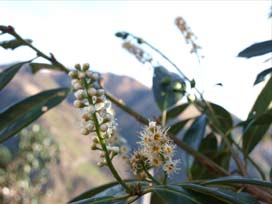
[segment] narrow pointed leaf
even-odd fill
[[[267,69],[266,69],[261,72],[258,74],[254,83],[254,85],[255,85],[263,81],[264,81],[266,76],[272,73],[272,67]]]
[[[16,39],[14,39],[12,40],[0,42],[0,46],[4,48],[5,49],[11,49],[13,50],[21,46],[27,45],[24,42]],[[30,39],[25,39],[26,42],[31,43],[32,43],[32,40]]]
[[[241,51],[238,55],[240,57],[242,57],[249,58],[266,54],[270,52],[272,52],[272,40],[269,40],[267,41],[256,43]]]
[[[185,103],[185,104],[178,105],[167,110],[167,121],[171,119],[173,119],[180,115],[183,112],[187,109],[190,104],[189,103]]]
[[[23,62],[16,64],[15,64],[1,72],[0,75],[0,91],[8,84],[19,70],[23,65],[29,62],[30,61],[25,61],[27,62]]]
[[[48,110],[59,104],[62,100],[66,98],[71,89],[65,88],[59,88],[57,89],[47,90],[35,95],[29,97],[15,104],[8,108],[4,111],[0,113],[0,141],[1,143],[5,141],[14,135],[23,128],[38,118],[44,113]]]
[[[249,178],[238,176],[229,176],[227,177],[223,177],[206,181],[207,182],[203,182],[202,185],[219,185],[226,184],[224,185],[235,184],[247,184],[256,185],[264,187],[272,188],[272,183],[260,180]]]
[[[179,185],[181,186],[185,189],[196,192],[212,197],[229,204],[247,204],[251,203],[258,204],[258,201],[253,197],[248,194],[241,192],[243,193],[237,193],[223,189],[217,188],[205,187],[200,185],[192,184],[183,184]]]

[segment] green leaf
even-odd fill
[[[244,122],[245,127],[244,129],[242,139],[243,137],[243,150],[245,154],[249,154],[260,141],[264,136],[268,130],[272,122],[272,109],[269,109],[269,110],[263,113],[258,115],[257,117],[249,119],[248,120],[245,124]]]
[[[270,104],[272,100],[272,96],[271,92],[272,88],[272,77],[270,77],[270,78],[258,96],[248,116],[248,119],[256,117],[260,115],[264,112],[266,111]]]
[[[210,133],[202,140],[200,145],[198,151],[218,164],[220,165],[220,163],[222,160],[221,155],[218,149],[218,146],[216,136],[212,133]],[[191,174],[193,179],[195,180],[212,178],[216,177],[216,174],[208,169],[207,168],[203,168],[202,164],[197,161],[195,159],[191,169]]]
[[[25,61],[27,62],[23,62],[16,64],[15,64],[1,72],[0,75],[0,91],[11,81],[14,76],[24,64],[28,63],[30,61]]]
[[[269,41],[259,42],[261,43],[256,43],[241,51],[238,55],[240,57],[242,57],[249,58],[266,54],[270,52],[272,52],[272,40],[267,40]]]
[[[66,98],[71,89],[65,88],[54,89],[45,91],[35,95],[29,97],[19,102],[0,113],[0,144],[14,135],[23,128],[38,118],[44,113],[48,110],[59,104],[62,100]]]
[[[187,119],[185,120],[179,121],[174,124],[170,126],[169,132],[174,135],[176,135],[185,127],[189,120],[190,120],[192,119]]]
[[[227,177],[223,177],[206,181],[201,184],[204,185],[221,185],[238,184],[247,184],[256,185],[264,187],[272,188],[272,183],[260,180],[249,178],[238,176],[229,176]]]
[[[188,130],[186,132],[183,138],[183,141],[191,147],[196,150],[198,149],[201,142],[205,134],[206,127],[207,123],[207,119],[206,115],[203,114],[195,119],[195,120]],[[185,154],[185,158],[187,165],[187,169],[191,168],[193,160],[193,157],[188,154]]]
[[[186,87],[185,81],[178,75],[172,72],[170,72],[162,66],[159,66],[154,68],[153,81],[152,89],[155,100],[158,106],[162,111],[176,104],[184,95]]]
[[[203,194],[217,199],[226,203],[233,204],[247,204],[252,203],[257,204],[258,202],[256,199],[248,194],[244,193],[238,193],[230,191],[224,190],[226,189],[214,188],[206,187],[194,184],[180,184],[183,188],[189,190]]]
[[[175,118],[180,115],[183,111],[185,111],[190,104],[189,103],[185,103],[185,104],[178,105],[167,110],[167,121],[169,121],[171,119]],[[160,118],[161,120],[161,117]]]
[[[100,193],[105,190],[114,186],[119,185],[119,184],[117,181],[115,182],[108,183],[98,187],[90,189],[83,193],[75,197],[68,202],[69,203],[75,202],[78,201],[92,197]],[[125,180],[127,182],[132,181],[134,180]]]
[[[267,75],[272,73],[272,67],[264,70],[258,74],[254,83],[254,85],[255,85],[265,80],[265,78]]]
[[[208,103],[208,104],[205,111],[206,113],[206,114],[211,122],[219,127],[222,132],[226,134],[233,126],[233,122],[231,114],[225,109],[222,107],[216,104],[209,102]]]
[[[223,202],[218,199],[208,195],[208,196],[195,191],[189,190],[177,185],[169,185],[167,186],[155,186],[151,198],[151,202],[150,204],[198,204],[224,204],[227,202]]]
[[[11,49],[13,50],[21,46],[27,45],[26,44],[26,43],[22,41],[15,39],[12,40],[0,42],[0,46],[4,48],[5,49]],[[25,39],[26,42],[31,43],[32,43],[32,40],[30,39]]]
[[[58,66],[50,64],[40,63],[31,63],[30,66],[32,73],[34,74],[41,70],[42,69],[57,70],[62,71],[62,69]]]
[[[152,193],[151,200],[150,204],[174,204],[178,203],[183,204],[203,204],[200,202],[189,193],[181,187],[177,186],[155,186],[153,191]]]
[[[123,187],[117,182],[113,182],[106,184],[89,190],[74,198],[67,203],[71,203],[75,204],[96,203],[106,203],[115,204],[120,203],[120,204],[127,200],[127,198],[123,199],[121,198],[122,196],[127,194]],[[125,180],[125,182],[131,186],[140,185],[142,189],[144,186],[148,186],[146,182],[141,182],[134,180]],[[120,197],[120,200],[117,198]]]

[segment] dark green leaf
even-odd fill
[[[272,169],[271,167],[269,174],[269,177],[271,183],[272,181]]]
[[[243,149],[245,154],[249,154],[264,136],[268,130],[272,122],[272,109],[270,109],[265,112],[261,114],[259,114],[254,118],[248,119],[246,123],[244,124],[243,141]]]
[[[205,134],[206,127],[207,123],[207,119],[206,115],[202,115],[198,117],[197,117],[191,126],[186,132],[183,138],[183,141],[191,147],[196,150],[198,149],[201,142]],[[185,154],[186,165],[188,169],[191,167],[193,161],[193,157],[188,154]]]
[[[271,95],[272,85],[272,77],[270,77],[270,78],[258,96],[248,116],[248,119],[254,118],[260,115],[264,112],[266,111],[270,104],[272,99],[272,93]]]
[[[229,176],[227,177],[223,177],[206,181],[201,184],[204,185],[219,185],[226,184],[224,185],[235,184],[248,184],[257,185],[259,186],[272,188],[272,183],[260,180],[249,178],[237,176]]]
[[[222,107],[216,104],[209,102],[208,103],[206,106],[206,113],[209,119],[212,123],[212,125],[215,125],[220,128],[221,131],[226,134],[232,127],[233,126],[233,122],[231,114],[225,109]]]
[[[10,107],[6,110],[0,113],[0,141],[1,143],[14,135],[23,128],[38,118],[44,113],[48,110],[59,104],[62,100],[66,98],[67,94],[71,91],[67,88],[59,88],[45,91],[27,98]]]
[[[239,57],[243,57],[248,58],[263,55],[267,53],[272,52],[272,40],[267,40],[269,41],[259,42],[261,43],[256,43],[250,46],[242,51],[238,54]]]
[[[202,140],[200,145],[198,151],[218,164],[220,164],[221,158],[219,158],[220,155],[218,151],[218,147],[217,140],[214,134],[212,133],[210,133]],[[203,165],[196,160],[194,160],[191,170],[191,174],[193,179],[197,180],[202,179],[213,178],[217,175],[215,173],[206,168],[203,168]]]
[[[179,121],[174,124],[170,126],[169,132],[174,135],[176,135],[183,129],[190,119],[186,119],[186,120]]]
[[[25,64],[29,62],[30,61],[25,61],[27,62],[23,62],[16,64],[15,64],[1,72],[0,75],[0,90],[2,90],[11,80],[21,67]]]
[[[25,42],[15,39],[13,40],[12,40],[0,42],[0,46],[4,48],[5,49],[11,49],[13,50],[21,46],[27,45],[25,43]],[[32,43],[32,40],[30,39],[25,39],[26,42],[31,43]]]
[[[32,73],[34,74],[41,70],[42,69],[57,70],[63,71],[62,70],[59,66],[58,66],[50,64],[40,63],[31,63],[30,66]]]
[[[76,197],[72,199],[69,203],[78,204],[97,203],[101,204],[103,203],[116,204],[120,204],[124,203],[127,199],[128,198],[121,198],[123,196],[127,194],[123,187],[117,182],[112,182],[89,190]],[[140,185],[142,189],[144,186],[148,186],[146,182],[141,182],[133,180],[125,180],[125,182],[131,186]]]
[[[258,202],[256,199],[248,194],[244,193],[238,193],[230,191],[224,190],[226,189],[215,188],[211,188],[198,185],[194,184],[181,184],[181,186],[185,189],[197,192],[217,199],[226,203],[233,204],[247,204],[252,203],[257,204]]]
[[[95,188],[93,188],[77,196],[69,201],[68,203],[70,203],[82,200],[88,198],[89,198],[113,186],[115,186],[119,184],[118,182],[111,182],[113,183],[109,183]]]
[[[167,109],[167,121],[171,119],[175,118],[180,115],[183,111],[185,111],[190,104],[189,103],[185,103],[185,104],[178,105],[169,109],[168,111]]]
[[[203,204],[200,202],[184,189],[178,186],[155,186],[151,197],[151,201],[150,204],[174,204],[178,203],[183,204]]]
[[[186,86],[184,80],[178,75],[174,73],[170,72],[162,66],[159,66],[154,68],[153,80],[153,84],[152,88],[154,97],[157,104],[160,109],[161,110],[165,110],[170,107],[176,104],[183,96],[184,95]]]
[[[265,70],[264,70],[258,74],[254,83],[254,85],[255,85],[265,80],[265,78],[267,75],[272,73],[272,67],[270,68],[269,68]]]

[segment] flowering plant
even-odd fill
[[[14,65],[0,73],[0,90],[4,87],[24,64],[29,64],[34,73],[42,69],[59,70],[70,77],[75,99],[73,105],[81,110],[81,135],[91,135],[92,139],[91,149],[99,152],[99,159],[98,166],[109,169],[116,181],[90,190],[72,199],[69,203],[79,204],[88,203],[107,203],[116,204],[131,203],[141,198],[145,195],[151,193],[150,204],[173,203],[199,204],[212,203],[235,203],[239,204],[258,203],[272,203],[272,184],[268,181],[268,175],[252,157],[251,152],[265,135],[271,124],[271,99],[272,77],[264,87],[250,112],[247,120],[235,122],[232,115],[224,108],[205,99],[201,91],[197,88],[195,80],[188,78],[175,63],[159,50],[145,40],[127,32],[119,32],[115,35],[123,40],[123,48],[128,50],[132,54],[142,63],[149,63],[154,69],[152,90],[156,102],[162,114],[149,121],[144,117],[115,97],[103,88],[100,74],[90,71],[89,64],[75,65],[75,69],[69,69],[57,60],[53,54],[47,55],[32,45],[31,41],[23,39],[12,26],[0,26],[1,34],[9,34],[16,39],[0,44],[5,48],[15,49],[20,46],[28,46],[36,52],[37,57]],[[0,142],[5,141],[14,135],[21,129],[26,126],[48,110],[61,102],[70,92],[71,88],[61,88],[45,91],[26,99],[1,112],[0,119]],[[111,109],[111,103],[113,103],[138,121],[143,124],[143,128],[139,135],[139,149],[133,152],[129,152],[125,139],[118,135],[117,124]],[[187,43],[192,46],[191,52],[196,54],[199,61],[202,57],[199,53],[200,47],[195,41],[195,36],[183,18],[178,17],[175,23],[185,38]],[[123,178],[116,169],[113,160],[118,156],[127,161],[134,176],[128,180]],[[198,114],[190,118],[180,120],[179,116],[190,107],[194,107]],[[262,54],[270,52],[262,49],[263,42],[258,46],[250,47],[239,54],[243,57],[257,50],[262,50]],[[159,63],[162,59],[177,70],[173,73]],[[249,168],[254,168],[258,174],[258,179],[249,178]],[[241,144],[234,135],[237,128],[241,128]],[[50,64],[33,63],[38,58],[45,58]],[[180,171],[186,174],[186,179],[181,179],[177,176]],[[153,57],[153,53],[160,54],[158,58]],[[234,163],[234,167],[230,167],[230,162]],[[177,152],[179,147],[183,153]]]

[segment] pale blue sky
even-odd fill
[[[194,77],[199,85],[200,89],[204,89],[207,98],[224,106],[244,119],[262,85],[253,88],[253,84],[256,74],[270,65],[262,63],[269,56],[247,60],[236,57],[239,51],[255,42],[271,39],[271,20],[267,19],[271,4],[271,0],[245,1],[195,1],[145,1],[141,0],[135,1],[57,1],[12,1],[0,1],[0,25],[13,25],[22,36],[33,40],[35,45],[47,53],[52,52],[61,62],[70,67],[77,63],[89,62],[95,70],[103,72],[112,72],[118,74],[127,75],[135,78],[148,86],[151,86],[152,70],[148,67],[141,64],[121,48],[121,41],[113,35],[118,31],[127,31],[142,37],[160,49],[182,68],[184,73],[190,78]],[[184,17],[198,38],[198,43],[203,47],[202,54],[206,56],[199,64],[195,56],[188,53],[190,49],[185,43],[179,31],[174,24],[174,19],[178,16]],[[31,58],[36,55],[25,48],[20,48],[14,52],[0,49],[0,64],[16,60],[23,60]],[[223,83],[225,87],[214,87],[213,85],[219,82]],[[5,36],[0,36],[0,40],[6,40]]]

